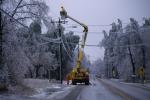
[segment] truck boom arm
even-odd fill
[[[64,19],[68,18],[72,20],[82,26],[84,28],[83,32],[85,33],[82,35],[82,38],[81,47],[79,51],[79,55],[77,63],[77,66],[75,67],[79,68],[81,65],[81,63],[83,59],[83,52],[86,40],[88,31],[88,27],[84,24],[77,20],[69,16],[66,11],[62,6],[61,8],[62,10],[60,12],[61,18]]]

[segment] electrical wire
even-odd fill
[[[64,43],[62,38],[61,37],[61,42],[63,47],[67,54],[70,60],[73,61],[73,58],[72,60],[71,56],[67,50]]]
[[[130,44],[130,45],[113,45],[114,46],[104,47],[104,48],[112,48],[112,47],[135,47],[135,46],[145,46],[149,44],[146,44],[146,43],[140,43],[140,44]],[[48,44],[48,43],[56,43],[57,44],[63,43],[64,44],[64,43],[70,44],[70,45],[77,45],[77,43],[70,42],[68,43],[68,42],[63,42],[63,41],[61,42],[60,41],[54,42],[54,41],[49,41],[49,42],[43,43],[43,45]],[[100,45],[97,44],[97,45],[94,45],[94,44],[85,44],[85,46],[87,46],[87,47],[101,47]],[[40,45],[42,45],[41,43]],[[80,43],[79,45],[81,45]],[[66,48],[66,47],[65,47]],[[67,50],[67,49],[66,49]],[[69,53],[68,53],[69,54]]]
[[[108,27],[112,26],[112,24],[87,24],[88,27]],[[79,26],[81,25],[73,24],[68,24],[66,25],[73,26]],[[121,23],[124,24],[129,24],[127,23]]]
[[[70,30],[66,30],[64,31],[70,32],[71,31],[77,33],[84,33],[81,31],[74,31]],[[101,32],[89,32],[87,33],[96,34],[104,34]]]
[[[66,45],[67,43],[67,47],[69,50],[70,54],[72,54],[72,52],[69,46],[65,36],[62,35],[64,38]]]

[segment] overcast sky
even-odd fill
[[[53,17],[53,19],[57,20],[57,18],[61,16],[59,15],[60,7],[63,6],[67,10],[68,14],[69,15],[85,24],[90,25],[108,25],[112,23],[113,22],[117,22],[117,18],[120,18],[123,22],[124,23],[129,23],[129,18],[132,17],[136,19],[140,23],[142,23],[142,18],[145,17],[150,17],[150,0],[46,0],[50,8],[50,12],[49,15]],[[98,27],[89,26],[89,32],[86,44],[97,44],[101,41],[103,37],[102,30],[104,30],[108,31],[111,27],[112,26]],[[90,56],[90,60],[93,61],[99,58],[103,59],[104,55],[104,50],[103,48],[95,47],[86,47],[85,49],[85,53]],[[66,28],[66,30],[82,31],[82,29],[79,25],[78,28],[74,29],[70,28]],[[64,26],[68,27],[72,25],[70,24],[77,24],[69,20],[67,21],[69,21],[67,25]],[[82,33],[75,33],[77,34],[82,35]],[[89,33],[91,32],[97,32],[95,33]]]

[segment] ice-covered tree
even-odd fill
[[[146,68],[146,70],[149,70],[149,67],[145,67],[148,63],[146,55],[149,55],[148,51],[148,45],[146,46],[145,44],[146,42],[144,37],[148,35],[146,34],[149,30],[149,20],[147,19],[145,19],[145,23],[141,27],[138,23],[134,18],[130,18],[130,23],[124,28],[122,28],[122,23],[119,19],[118,21],[118,25],[112,24],[112,28],[109,33],[109,36],[104,30],[104,38],[101,43],[101,45],[105,48],[105,52],[104,59],[105,70],[107,77],[114,77],[114,73],[116,73],[120,76],[118,77],[129,80],[132,78],[132,77],[134,73],[137,77],[139,73],[138,72],[139,68],[142,67]],[[149,77],[147,74],[147,78]],[[147,73],[148,75],[148,72]]]

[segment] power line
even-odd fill
[[[88,27],[108,27],[112,26],[112,24],[87,24]],[[75,26],[79,26],[81,25],[72,24],[68,24],[66,25]],[[124,24],[129,24],[127,23],[121,23]],[[140,22],[140,21],[139,20],[139,22]]]
[[[147,45],[144,43],[139,43],[141,44],[136,44],[124,45],[116,45],[104,47],[105,48],[120,47],[136,47],[140,46],[138,47],[145,46]]]
[[[87,26],[92,27],[107,27],[108,25],[108,27],[113,25],[111,24],[87,24]],[[122,25],[126,25],[131,23],[126,22],[122,22]],[[66,25],[75,26],[79,26],[81,25],[73,24],[68,24]],[[139,23],[143,22],[143,20],[135,20]],[[117,24],[116,23],[116,25],[117,25]]]
[[[96,24],[98,25],[94,24],[96,25],[92,24],[94,25],[88,25],[86,26],[93,27],[102,27],[111,26],[111,24],[101,25],[103,24],[100,25]]]
[[[72,52],[69,46],[65,36],[64,35],[64,39],[68,49],[69,49],[69,52],[72,53]],[[62,36],[63,36],[63,35],[62,34]]]
[[[60,29],[61,23],[65,23],[66,21],[62,21],[59,19],[59,21],[55,21],[54,23],[58,23],[59,26],[59,34],[60,34],[60,36],[59,36],[61,39],[60,39],[61,40],[59,45],[61,45],[61,43],[70,60],[72,60],[71,56],[70,56],[71,54],[69,54],[69,52],[72,53],[70,52],[70,48],[69,48],[68,44],[67,44],[69,50],[67,50],[66,46],[65,47],[64,41],[62,37],[63,35],[61,35],[61,29]],[[66,38],[64,37],[64,39]],[[67,41],[65,43],[67,43]],[[69,52],[68,52],[69,51]]]
[[[78,33],[84,33],[81,31],[76,31],[68,30],[64,30],[69,32],[70,31]],[[98,34],[104,34],[101,32],[89,32],[87,33]]]
[[[67,54],[70,59],[71,61],[72,59],[68,51],[67,50],[63,41],[63,39],[61,39],[61,43],[63,44],[63,47]]]
[[[11,18],[18,23],[24,27],[28,29],[29,29],[28,26],[26,26],[14,18],[2,9],[0,7],[0,10]],[[94,46],[99,47],[99,45],[84,45],[87,46]],[[59,42],[50,41],[50,42],[57,43]],[[80,32],[78,31],[72,31],[75,32]],[[130,45],[125,45],[128,46],[132,46]],[[119,47],[123,47],[125,46],[121,46]],[[49,43],[48,41],[46,44]],[[95,33],[97,32],[92,32]],[[142,45],[144,45],[143,43]],[[82,33],[83,33],[83,32],[82,31]],[[91,32],[90,31],[90,33],[91,33]],[[71,44],[72,44],[72,43],[71,42]],[[135,47],[135,44],[134,45]],[[138,43],[138,45],[139,45],[139,44]],[[114,46],[113,45],[113,47],[114,47]]]
[[[111,26],[111,24],[101,25],[103,24],[99,25],[101,24],[94,24],[96,25],[92,24],[94,25],[86,25],[89,27],[106,27]],[[81,25],[72,24],[68,24],[66,25],[75,26],[79,26]]]
[[[107,47],[106,48],[119,47],[131,47],[140,46],[144,46],[148,44],[142,43],[139,44],[135,44],[125,45],[115,45]],[[66,42],[61,41],[63,42],[57,41],[58,42],[54,41],[50,41],[46,43],[43,43],[43,45],[50,43],[57,43],[55,44],[64,43],[62,44],[66,43],[72,45],[77,45],[77,43],[69,42],[70,43]],[[100,47],[100,45],[96,44],[97,45],[93,44],[85,44],[85,46],[90,47]],[[67,51],[66,47],[65,48]],[[81,45],[80,43],[79,45]],[[42,44],[41,43],[41,45],[42,45]],[[68,52],[68,54],[69,54],[69,53]]]

